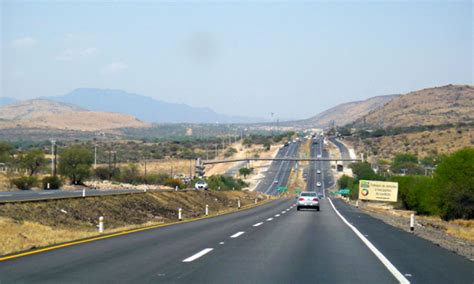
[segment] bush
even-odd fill
[[[181,189],[185,188],[187,186],[179,179],[172,178],[168,178],[164,180],[164,184],[165,186],[169,186],[175,188],[177,186]]]
[[[166,181],[166,180],[170,178],[170,175],[165,173],[159,173],[157,174],[151,174],[147,176],[147,181],[149,184],[164,185]]]
[[[449,220],[457,218],[470,219],[474,218],[474,148],[466,148],[456,152],[442,160],[435,172],[434,178],[437,185],[440,189],[440,199],[439,204],[441,212],[441,217],[446,220]]]
[[[220,175],[213,175],[208,178],[207,181],[210,189],[216,190],[220,188],[220,190],[240,190],[245,187],[249,185],[240,179],[236,179],[232,177]]]
[[[42,179],[43,190],[44,189],[57,189],[61,188],[62,184],[62,180],[57,176],[47,176]],[[48,188],[48,184],[49,184],[49,188]]]
[[[254,169],[250,169],[248,168],[244,167],[239,169],[239,173],[242,177],[243,175],[245,179],[246,177],[246,176],[250,174],[253,170]]]
[[[390,178],[392,182],[398,182],[399,186],[398,199],[398,203],[397,207],[402,209],[413,210],[419,214],[430,215],[435,215],[439,214],[438,201],[440,197],[439,188],[432,177],[418,176],[398,176]]]
[[[18,189],[23,190],[29,190],[33,187],[37,185],[38,181],[36,177],[34,176],[21,176],[23,177],[16,178],[11,180],[12,184],[16,186]]]
[[[227,158],[231,157],[232,156],[236,153],[237,153],[237,150],[236,149],[231,147],[232,148],[227,149],[225,153],[224,152],[224,157]]]
[[[96,167],[98,168],[94,169],[94,176],[97,178],[101,180],[108,180],[110,177],[110,171],[108,167]]]
[[[143,177],[140,176],[139,170],[137,165],[133,164],[129,164],[129,165],[120,169],[120,172],[118,180],[121,182],[125,183],[134,184],[139,183],[143,181]]]

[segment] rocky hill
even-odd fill
[[[351,102],[340,104],[316,115],[308,119],[281,123],[284,126],[289,126],[305,128],[325,128],[333,123],[338,126],[342,126],[353,122],[373,110],[381,107],[385,104],[393,99],[398,97],[400,95],[387,95],[385,96],[377,96],[364,100]]]
[[[128,128],[149,127],[150,125],[139,120],[132,116],[124,114],[104,112],[93,112],[74,105],[66,104],[43,99],[34,99],[5,106],[0,108],[0,129],[25,128],[58,129],[67,130],[90,131],[97,131],[121,128]]]
[[[448,85],[446,86],[424,89],[406,94],[392,100],[380,108],[375,109],[354,121],[353,125],[357,127],[387,128],[388,127],[404,127],[426,125],[439,125],[465,123],[474,123],[474,87],[467,85]]]

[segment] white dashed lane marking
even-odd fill
[[[240,231],[242,232],[235,233],[234,235],[230,236],[230,238],[236,238],[240,236],[246,232]]]
[[[203,250],[183,260],[182,262],[191,262],[199,258],[212,251],[214,249],[212,248],[207,248]]]

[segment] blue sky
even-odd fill
[[[279,118],[305,118],[340,103],[386,94],[403,93],[424,88],[449,84],[473,84],[473,7],[471,1],[403,2],[358,1],[346,2],[182,2],[178,3],[149,1],[145,2],[51,1],[22,2],[1,0],[1,96],[24,99],[42,96],[62,95],[76,88],[85,87],[120,89],[171,102],[184,103],[195,106],[207,106],[221,113],[269,118],[272,111]]]

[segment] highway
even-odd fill
[[[261,180],[256,189],[256,191],[268,194],[276,195],[278,192],[277,190],[279,186],[286,186],[288,181],[289,176],[291,169],[294,165],[294,161],[273,161],[268,169],[265,174],[265,177]],[[296,142],[290,144],[287,146],[280,149],[276,156],[277,158],[286,157],[295,157],[298,151],[301,142]]]
[[[0,261],[0,283],[30,283],[34,282],[63,283],[265,283],[446,283],[474,283],[474,266],[473,262],[416,236],[386,224],[337,199],[327,198],[321,199],[321,212],[310,210],[296,211],[294,198],[279,200],[254,208],[227,215],[138,232],[130,234],[61,248],[31,255]],[[326,174],[320,178],[323,190],[333,184],[328,162],[320,162]],[[292,154],[290,149],[282,149],[281,155]],[[280,178],[282,174],[277,166],[273,173]],[[315,154],[323,149],[315,147]]]
[[[38,200],[53,199],[78,197],[82,197],[83,191],[81,190],[30,190],[26,191],[12,191],[0,192],[0,203],[16,201],[23,201]],[[86,196],[96,196],[115,195],[122,194],[141,193],[145,192],[143,190],[127,189],[123,189],[117,190],[113,189],[105,190],[101,189],[101,190],[86,189]],[[170,191],[168,190],[158,190],[161,191]]]

